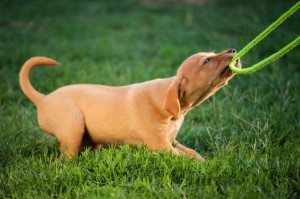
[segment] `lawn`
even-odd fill
[[[59,143],[52,137],[46,134],[38,128],[35,107],[25,96],[19,87],[18,74],[23,63],[32,56],[42,55],[55,59],[62,64],[52,69],[40,67],[32,71],[31,81],[38,91],[48,93],[64,85],[79,83],[89,83],[113,85],[124,85],[153,79],[173,76],[182,61],[192,54],[202,51],[220,52],[233,47],[239,50],[297,1],[253,0],[238,1],[212,0],[200,5],[158,0],[129,1],[64,1],[54,0],[41,2],[37,0],[26,1],[1,0],[0,7],[0,198],[258,198],[300,198],[300,47],[295,49],[277,61],[251,75],[237,76],[230,81],[228,85],[188,114],[178,136],[178,140],[185,145],[198,151],[206,157],[206,162],[191,161],[183,157],[175,157],[168,153],[154,153],[142,146],[134,148],[127,145],[121,146],[107,146],[95,154],[88,149],[71,161],[59,161]],[[266,39],[241,59],[245,67],[253,64],[279,49],[300,34],[300,12],[298,11]]]

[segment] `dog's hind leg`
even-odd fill
[[[80,150],[82,145],[82,141],[85,131],[85,124],[84,117],[78,108],[74,106],[65,104],[63,108],[51,110],[56,113],[49,116],[49,113],[45,118],[47,122],[46,125],[47,129],[50,129],[51,134],[57,138],[60,143],[61,151],[63,153],[61,157],[65,156],[69,159],[72,159]]]
[[[100,144],[95,144],[92,146],[92,150],[95,152],[97,152],[101,149],[102,145]]]
[[[88,130],[86,130],[83,137],[81,145],[80,151],[90,147],[92,151],[96,152],[99,151],[102,146],[103,145],[94,142],[87,131]]]
[[[73,121],[65,125],[65,127],[61,129],[61,135],[59,139],[61,148],[61,152],[68,158],[71,159],[80,151],[82,143],[82,139],[84,132],[84,124],[83,120],[74,119]]]

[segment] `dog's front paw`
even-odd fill
[[[202,161],[205,161],[205,157],[204,159],[200,154],[195,151],[191,149],[187,152],[187,156],[191,159]]]
[[[195,152],[193,160],[194,159],[202,161],[205,161],[205,157],[204,159],[199,153]]]

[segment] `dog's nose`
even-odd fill
[[[236,53],[237,51],[233,48],[231,49],[230,49],[226,52],[231,53]]]

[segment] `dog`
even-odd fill
[[[189,158],[204,161],[202,156],[194,150],[184,146],[177,141],[176,137],[187,113],[221,88],[235,75],[228,66],[229,62],[236,53],[236,49],[230,49],[218,54],[207,52],[203,52],[192,55],[181,64],[175,76],[169,78],[159,79],[123,86],[111,86],[87,84],[76,84],[62,87],[47,95],[42,94],[34,89],[29,80],[30,70],[38,65],[53,66],[60,64],[54,60],[46,57],[34,57],[25,62],[21,69],[19,77],[21,88],[25,94],[36,106],[39,127],[45,132],[56,137],[60,144],[62,155],[71,160],[79,152],[86,147],[90,147],[96,151],[103,145],[112,144],[144,145],[154,152],[169,151],[175,155],[183,154]],[[234,65],[241,68],[241,63],[238,59]]]

